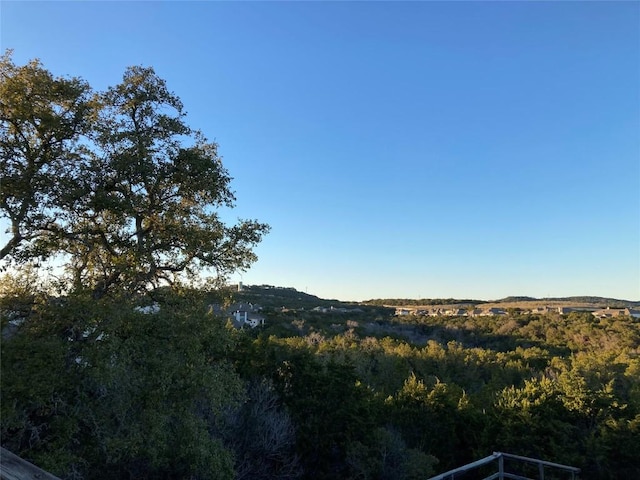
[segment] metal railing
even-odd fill
[[[560,470],[566,473],[571,480],[577,480],[577,475],[581,472],[579,468],[522,456],[499,452],[494,452],[493,454],[484,458],[466,465],[432,477],[427,480],[454,480],[457,478],[462,478],[462,475],[480,467],[496,462],[497,471],[482,479],[485,480],[545,480],[545,468],[549,469]],[[523,463],[533,464],[537,466],[537,479],[533,479],[530,477],[505,471],[505,459],[511,459]]]
[[[60,480],[59,478],[43,470],[9,451],[4,448],[0,447],[0,480]]]

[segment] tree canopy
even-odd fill
[[[8,52],[1,59],[0,149],[4,159],[0,173],[2,188],[0,215],[10,221],[10,237],[0,252],[0,258],[18,263],[58,256],[66,258],[69,285],[75,290],[89,289],[96,299],[117,288],[138,291],[194,276],[204,269],[210,269],[220,276],[248,267],[257,259],[252,250],[270,227],[255,220],[241,220],[233,226],[224,225],[219,215],[219,208],[233,207],[235,198],[230,186],[231,178],[218,153],[218,145],[187,125],[182,103],[152,68],[136,66],[126,69],[121,83],[101,92],[95,92],[82,79],[55,77],[36,60],[24,66],[15,66]]]
[[[222,279],[235,270],[248,268],[256,259],[253,249],[270,227],[253,219],[226,225],[220,218],[221,209],[234,207],[235,197],[216,144],[188,125],[182,103],[151,67],[128,67],[120,84],[97,93],[82,79],[53,76],[37,59],[18,67],[8,51],[0,60],[0,218],[7,221],[9,237],[0,250],[2,265],[16,267],[0,278],[0,314],[2,337],[0,432],[3,446],[65,478],[235,478],[240,471],[248,478],[269,478],[273,471],[286,470],[288,479],[298,474],[295,458],[287,460],[294,441],[290,421],[268,386],[262,389],[262,401],[246,405],[247,387],[228,358],[237,340],[225,320],[208,312],[209,292],[194,288],[203,271]],[[45,259],[62,259],[64,296],[43,287],[38,264]],[[277,440],[253,452],[249,441],[237,436],[243,428]],[[142,292],[153,292],[154,315],[140,307],[149,302]],[[250,408],[268,413],[258,418]],[[265,415],[273,421],[258,425]]]

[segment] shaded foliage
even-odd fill
[[[37,315],[31,316],[12,339],[2,344],[2,431],[3,445],[60,476],[90,478],[164,478],[188,476],[195,478],[233,478],[233,454],[215,433],[228,408],[240,402],[243,396],[242,384],[226,358],[234,343],[221,321],[207,316],[203,307],[194,307],[191,299],[177,298],[161,305],[161,311],[153,316],[139,313],[125,303],[101,302],[80,298],[68,298],[39,306]]]
[[[158,478],[181,477],[206,478],[215,467],[215,478],[284,478],[409,479],[451,469],[497,450],[578,466],[584,479],[635,478],[640,472],[637,455],[640,412],[639,324],[631,318],[597,319],[583,315],[519,315],[495,318],[480,317],[407,319],[410,323],[386,320],[384,329],[370,330],[365,316],[278,315],[265,330],[227,330],[223,320],[204,315],[205,294],[154,295],[162,304],[160,315],[145,315],[128,306],[105,299],[97,304],[87,297],[56,299],[30,293],[27,285],[19,283],[2,298],[7,313],[15,303],[26,320],[3,345],[2,442],[53,472],[72,478]],[[384,335],[392,328],[424,329],[418,343]]]
[[[241,407],[232,411],[223,430],[224,441],[235,453],[235,473],[237,479],[254,479],[258,480],[298,478],[302,472],[299,460],[295,451],[295,429],[292,421],[274,389],[273,383],[268,379],[255,377],[248,384],[246,399]]]
[[[364,329],[365,320],[356,316],[323,318],[296,313],[275,318],[272,326],[252,340],[244,339],[240,371],[274,375],[296,426],[298,449],[306,478],[405,478],[399,461],[411,452],[423,455],[425,473],[435,466],[441,472],[500,450],[582,467],[584,479],[632,478],[640,474],[640,461],[634,456],[640,399],[639,325],[633,318],[597,319],[590,315],[521,315],[497,317],[418,317],[387,321],[385,329]],[[385,335],[394,328],[408,333],[393,338]],[[421,331],[421,335],[409,335],[407,328]],[[411,337],[420,339],[418,343],[408,341]]]

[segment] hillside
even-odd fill
[[[510,296],[502,299],[487,301],[488,300],[458,299],[451,298],[445,299],[373,299],[363,302],[364,304],[375,305],[424,307],[428,306],[457,307],[463,308],[471,305],[476,306],[482,305],[483,307],[520,308],[524,310],[545,306],[561,307],[604,308],[636,308],[640,306],[640,301],[634,301],[594,296],[579,296],[565,297],[537,298],[525,296]]]
[[[279,287],[268,285],[243,285],[241,290],[237,292],[237,286],[231,286],[235,289],[234,298],[238,301],[255,303],[267,308],[274,308],[283,307],[293,309],[309,309],[317,307],[341,307],[354,306],[355,304],[332,299],[323,299],[311,294],[302,292],[290,287]]]
[[[551,301],[581,303],[588,303],[595,304],[598,306],[621,308],[636,307],[640,306],[640,301],[635,301],[589,296],[574,296],[572,297],[568,297],[552,298],[546,299]]]
[[[483,308],[519,309],[523,311],[527,311],[542,307],[563,307],[579,309],[628,308],[640,308],[640,301],[634,301],[594,296],[582,296],[539,298],[527,296],[511,296],[496,300],[462,299],[449,298],[445,299],[419,299],[397,298],[372,299],[361,302],[346,302],[334,299],[324,299],[312,294],[299,291],[292,287],[283,287],[268,285],[243,285],[241,291],[237,291],[237,285],[230,285],[235,301],[258,304],[267,309],[282,308],[301,310],[308,310],[318,307],[331,308],[373,308],[385,306],[390,307],[408,307],[419,308],[423,307],[460,308],[476,307]]]

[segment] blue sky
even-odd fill
[[[260,259],[249,271],[230,280],[293,287],[322,297],[355,300],[384,297],[497,299],[510,295],[550,296],[595,295],[640,300],[640,2],[17,2],[1,1],[0,47],[14,49],[14,62],[21,64],[36,56],[56,75],[82,76],[97,90],[119,82],[127,65],[152,66],[184,102],[190,124],[218,143],[237,195],[237,207],[224,218],[257,218],[273,228],[256,251]]]

